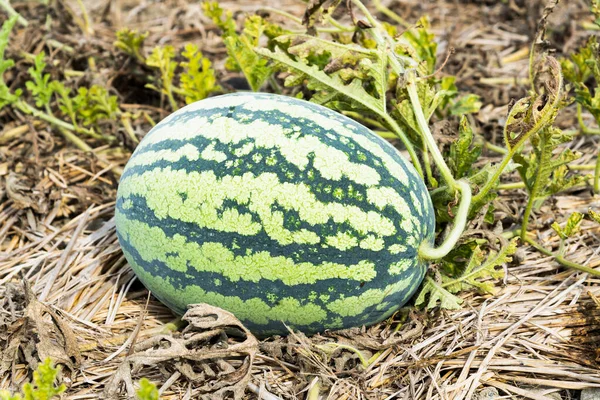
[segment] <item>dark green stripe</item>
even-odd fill
[[[362,260],[371,261],[383,268],[399,259],[415,257],[417,250],[407,245],[407,251],[399,254],[390,254],[386,249],[376,252],[356,247],[346,252],[332,247],[312,246],[293,243],[284,246],[269,237],[264,231],[252,236],[246,236],[233,232],[224,232],[206,228],[200,228],[195,224],[171,218],[158,219],[152,211],[147,207],[145,198],[138,196],[133,196],[129,198],[133,205],[127,209],[123,208],[123,198],[117,198],[116,210],[130,219],[134,219],[145,223],[151,227],[159,227],[167,236],[172,237],[176,234],[184,236],[187,241],[200,244],[207,241],[220,243],[230,250],[237,256],[245,256],[247,249],[255,252],[266,251],[274,255],[284,255],[292,259],[295,263],[307,262],[317,265],[324,262],[332,262],[350,265]],[[347,224],[335,224],[330,221],[330,223],[321,225],[324,233],[335,235],[338,230],[351,229]],[[286,210],[286,216],[298,216],[297,212]],[[297,230],[304,228],[315,228],[303,222]],[[239,206],[240,211],[251,212],[243,206]],[[393,241],[393,237],[387,240]]]
[[[373,281],[363,283],[351,280],[339,279],[324,279],[312,284],[285,285],[279,280],[274,281],[262,279],[258,282],[253,282],[241,280],[234,282],[216,272],[197,271],[191,266],[186,273],[170,269],[165,263],[155,260],[149,262],[144,260],[139,253],[128,241],[122,233],[118,233],[119,243],[123,248],[133,259],[134,263],[143,267],[145,271],[155,276],[168,277],[172,280],[172,285],[178,289],[191,285],[199,286],[205,290],[217,292],[225,296],[234,296],[244,300],[259,297],[269,305],[276,305],[268,299],[267,294],[273,294],[280,298],[293,297],[299,300],[302,304],[306,304],[311,293],[330,294],[330,298],[326,304],[318,298],[312,302],[325,308],[328,303],[337,300],[341,297],[350,297],[359,295],[370,289],[380,289],[401,280],[410,279],[420,269],[415,267],[409,269],[401,275],[392,276],[381,272]],[[221,281],[219,286],[215,285],[215,280]],[[381,270],[385,272],[385,265],[381,265]]]
[[[389,314],[391,309],[402,306],[413,295],[422,279],[425,270],[423,266],[409,269],[405,275],[389,281],[377,280],[378,286],[368,283],[363,286],[352,284],[345,280],[337,279],[325,280],[313,285],[303,285],[286,286],[278,282],[274,282],[263,280],[257,283],[240,281],[235,283],[229,282],[219,274],[206,272],[201,273],[196,271],[192,274],[186,274],[170,270],[160,262],[145,262],[123,237],[119,235],[119,240],[124,249],[133,257],[136,264],[140,265],[151,274],[170,278],[175,288],[182,288],[189,285],[195,285],[209,291],[216,291],[226,296],[235,296],[245,300],[258,297],[272,306],[277,303],[269,300],[268,294],[274,294],[279,298],[292,297],[299,299],[304,306],[311,292],[330,294],[329,302],[337,300],[342,296],[357,296],[369,289],[379,289],[401,279],[408,279],[413,283],[405,290],[386,296],[382,302],[391,303],[385,310],[377,310],[377,305],[373,305],[357,316],[342,318],[344,326],[357,326],[379,322]],[[266,324],[257,324],[245,319],[243,323],[256,334],[265,336],[275,331],[283,335],[287,332],[281,321],[270,321]],[[305,333],[315,333],[331,327],[332,321],[340,316],[329,311],[327,320],[301,327]],[[158,298],[177,313],[183,314],[186,309],[180,305],[176,304],[169,298]],[[317,298],[312,302],[326,310],[327,303]],[[214,283],[217,278],[221,282],[218,287]],[[328,288],[335,288],[331,292]]]

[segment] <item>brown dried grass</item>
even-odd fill
[[[550,399],[557,393],[567,399],[578,389],[600,387],[598,339],[600,334],[600,291],[598,278],[569,270],[523,246],[495,296],[464,292],[465,309],[454,312],[402,312],[389,321],[370,328],[307,337],[295,334],[262,342],[254,363],[247,398],[282,399],[451,399],[488,398],[497,391],[513,398]],[[69,388],[65,397],[75,399],[100,398],[134,344],[161,334],[170,334],[182,324],[156,300],[139,284],[119,249],[112,218],[119,171],[129,157],[126,150],[98,148],[91,154],[72,149],[42,125],[29,122],[20,115],[0,115],[9,121],[0,131],[0,176],[5,183],[0,194],[0,351],[0,388],[14,388],[29,377],[38,357],[48,354],[65,358],[62,378]],[[458,74],[460,86],[483,95],[485,106],[478,118],[482,130],[493,139],[510,98],[525,93],[518,79],[526,78],[526,51],[530,33],[528,11],[510,1],[510,7],[482,5],[399,1],[395,6],[407,20],[426,13],[431,16],[443,49],[452,46],[459,49],[448,65],[448,73]],[[115,1],[106,15],[106,4],[88,2],[89,10],[96,19],[95,49],[111,47],[116,25],[151,31],[148,44],[200,40],[206,53],[222,61],[223,49],[212,24],[201,15],[199,4],[179,1],[151,2]],[[536,217],[538,239],[550,248],[558,244],[549,226],[552,220],[563,221],[568,212],[600,208],[600,199],[584,189],[557,197],[548,202]],[[595,268],[600,265],[600,228],[590,223],[567,246],[568,258]],[[158,384],[164,398],[199,398],[199,389],[175,373],[156,368],[144,371],[144,375]],[[569,50],[586,35],[576,24],[583,7],[575,0],[555,13],[558,25],[572,30],[562,47]],[[497,217],[504,221],[517,221],[525,197],[512,192],[501,197]],[[21,280],[30,282],[33,294],[44,308],[37,311],[39,325],[27,320]],[[582,164],[590,160],[598,140],[582,137],[570,145],[585,153]],[[255,10],[262,0],[247,2],[222,2],[222,8]],[[301,16],[302,4],[289,0],[279,2],[282,8]],[[132,103],[131,108],[144,108],[156,118],[166,113],[158,107]],[[347,348],[327,348],[326,343],[344,344],[358,350],[368,364],[362,367],[358,354]],[[78,351],[67,348],[69,334],[60,334],[60,327],[72,330]],[[48,329],[44,344],[32,332]],[[67,44],[77,44],[76,34],[60,38]],[[561,123],[568,127],[575,123],[567,111]],[[148,127],[138,120],[136,130],[143,133]],[[22,41],[32,47],[35,38],[21,37]],[[102,12],[112,25],[100,23]],[[109,80],[116,74],[110,71],[103,76]],[[229,74],[220,69],[223,80]],[[504,20],[512,12],[513,21]]]

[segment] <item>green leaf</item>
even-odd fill
[[[75,108],[75,104],[72,98],[70,97],[71,89],[65,87],[63,83],[59,81],[53,81],[49,84],[51,84],[53,90],[58,96],[58,102],[59,108],[61,112],[68,116],[71,120],[74,126],[77,127],[77,111]]]
[[[422,17],[417,24],[418,28],[410,29],[406,31],[402,34],[402,39],[405,39],[410,45],[410,47],[402,45],[400,41],[396,51],[400,54],[404,54],[417,59],[420,63],[420,71],[422,75],[430,75],[434,73],[437,60],[436,54],[437,50],[437,43],[435,40],[435,35],[429,31],[430,23],[428,17]]]
[[[426,276],[420,291],[415,301],[415,306],[419,307],[423,306],[427,309],[432,309],[439,305],[443,309],[456,310],[460,309],[463,302],[463,300],[454,295],[437,283],[430,277]],[[428,299],[427,303],[425,305],[426,299]]]
[[[426,119],[429,120],[438,107],[446,101],[451,94],[451,91],[437,90],[430,80],[421,79],[416,82],[417,92],[422,109]],[[411,101],[405,88],[401,88],[396,92],[397,103],[394,110],[398,112],[399,119],[406,127],[410,128],[409,133],[412,139],[416,143],[421,143],[421,135]]]
[[[246,78],[247,81],[253,91],[259,91],[266,80],[272,73],[272,69],[268,65],[267,60],[259,58],[253,49],[254,47],[248,39],[231,36],[224,39],[224,40],[230,59],[235,61],[235,66],[239,68]]]
[[[98,85],[94,85],[88,89],[83,87],[79,88],[78,93],[72,100],[72,106],[77,115],[76,118],[82,122],[86,126],[94,125],[103,120],[115,120],[120,112],[117,97],[109,95],[107,89]]]
[[[480,292],[492,294],[495,292],[495,284],[487,279],[498,279],[504,276],[502,265],[512,260],[512,255],[517,251],[517,239],[515,238],[502,247],[499,251],[490,250],[487,260],[484,253],[479,246],[475,248],[467,265],[462,273],[455,278],[443,276],[442,281],[442,287],[446,288],[449,292],[454,293],[472,288],[477,288]]]
[[[459,130],[459,138],[451,144],[449,158],[448,162],[450,167],[454,174],[455,178],[459,179],[472,174],[472,165],[476,162],[480,155],[482,150],[482,145],[474,143],[474,134],[467,118],[463,116],[460,121]]]
[[[202,6],[204,13],[223,31],[222,35],[229,57],[226,61],[226,67],[231,70],[236,71],[241,71],[244,75],[253,91],[258,91],[273,71],[268,65],[268,61],[258,56],[254,49],[259,45],[260,38],[265,31],[271,24],[267,23],[264,19],[256,15],[252,15],[246,18],[244,24],[244,28],[240,36],[236,32],[236,25],[233,19],[230,11],[225,12],[216,2],[204,2]]]
[[[46,64],[44,60],[45,56],[45,52],[41,52],[34,58],[34,66],[29,68],[28,72],[33,79],[25,83],[27,88],[31,93],[35,100],[37,108],[41,108],[49,105],[53,92],[53,87],[50,83],[50,74],[43,74]]]
[[[341,2],[341,0],[313,0],[308,3],[304,16],[303,21],[310,33],[317,33],[313,26],[317,23],[326,21],[329,16],[334,12]]]
[[[351,108],[367,110],[378,115],[382,115],[386,112],[380,99],[376,99],[366,92],[359,79],[354,79],[348,84],[342,81],[340,77],[336,75],[331,76],[320,70],[315,66],[310,66],[298,61],[294,60],[279,48],[275,48],[275,52],[267,49],[257,49],[258,53],[279,63],[286,68],[298,74],[301,74],[307,82],[308,88],[317,92],[311,100],[317,103],[324,105],[331,102],[341,96]]]
[[[562,59],[561,62],[562,71],[565,79],[573,84],[582,84],[593,75],[593,66],[596,62],[594,54],[597,50],[598,45],[596,36],[590,36],[585,46],[579,48],[577,52],[571,54],[570,59]]]
[[[553,229],[559,236],[563,240],[571,237],[578,232],[579,232],[581,224],[583,220],[584,215],[578,212],[574,212],[568,218],[564,228],[561,228],[557,222],[554,222],[551,226]]]
[[[18,101],[22,93],[22,89],[17,89],[13,94],[10,90],[4,83],[5,82],[0,82],[0,110],[6,106],[13,104]]]
[[[216,25],[223,31],[223,37],[235,34],[236,29],[236,25],[233,20],[231,11],[225,12],[219,5],[216,1],[205,1],[201,4],[203,12],[207,17],[211,18]]]
[[[151,382],[147,378],[142,378],[139,382],[140,386],[136,393],[138,400],[159,400],[159,393],[157,387]]]
[[[17,17],[15,16],[5,21],[2,26],[0,30],[0,78],[5,71],[10,68],[14,65],[14,61],[9,59],[10,60],[4,60],[5,51],[8,46],[10,34],[14,26],[17,21]]]
[[[190,43],[186,45],[182,55],[187,61],[179,63],[185,69],[180,78],[180,88],[178,92],[185,96],[185,100],[187,104],[206,98],[210,94],[220,89],[216,82],[215,72],[209,59],[204,57],[202,53],[195,44]]]
[[[596,25],[600,26],[600,0],[592,0],[591,3],[590,10],[594,15],[596,18],[594,22]]]
[[[55,381],[58,375],[58,369],[53,367],[50,359],[48,358],[43,363],[39,364],[37,369],[33,374],[33,383],[27,383],[24,385],[22,390],[23,394],[16,394],[11,396],[8,391],[0,391],[0,400],[50,400],[56,396],[58,396],[66,390],[66,386],[63,384],[56,386]]]
[[[449,110],[451,115],[460,115],[476,113],[481,109],[482,103],[480,100],[480,97],[474,94],[468,94],[463,96],[462,96],[455,102],[450,106]]]
[[[168,93],[173,85],[174,74],[177,67],[177,62],[174,61],[175,53],[174,47],[170,45],[167,45],[163,47],[155,47],[150,55],[146,60],[146,65],[158,69],[160,72],[160,78],[164,94]]]
[[[146,65],[159,70],[160,74],[159,85],[146,85],[146,87],[159,92],[162,94],[167,96],[171,106],[175,111],[178,107],[173,96],[173,81],[178,63],[172,59],[175,57],[175,51],[174,47],[170,45],[155,47],[150,55],[146,60]]]
[[[581,154],[568,149],[563,150],[558,156],[553,156],[556,148],[560,145],[571,140],[571,138],[555,127],[550,127],[531,137],[531,141],[534,147],[530,154],[516,154],[513,159],[519,164],[518,171],[530,194],[532,201],[538,202],[550,196],[585,182],[588,177],[578,174],[571,173],[567,166],[571,162],[580,158]]]
[[[144,62],[144,57],[142,54],[142,50],[145,39],[148,37],[148,32],[143,33],[139,33],[135,30],[132,30],[128,28],[124,28],[117,31],[117,40],[112,44],[117,48],[127,54],[137,59],[142,62]]]
[[[566,190],[573,187],[586,184],[587,181],[592,178],[592,174],[584,175],[573,173],[565,164],[554,168],[550,181],[541,193],[541,197],[545,198]]]
[[[4,22],[0,30],[0,110],[6,106],[15,103],[19,98],[22,91],[18,90],[13,93],[11,92],[9,87],[4,81],[4,73],[10,68],[14,66],[14,61],[11,59],[4,59],[6,49],[8,46],[10,34],[19,16],[13,16]]]
[[[590,209],[589,211],[588,209],[588,214],[590,217],[592,219],[600,224],[600,213],[594,211]]]
[[[287,52],[299,61],[317,68],[330,76],[338,76],[346,85],[356,79],[361,81],[366,92],[381,103],[381,108],[386,109],[386,94],[388,87],[387,58],[377,50],[371,50],[352,44],[342,44],[307,35],[284,35],[274,40],[283,49],[287,43],[294,43],[287,47]],[[294,76],[286,81],[286,86],[301,84],[306,76],[300,73],[300,79]],[[319,100],[322,105],[329,101]]]
[[[598,44],[596,36],[591,36],[588,40],[585,46],[581,47],[578,51],[571,55],[570,59],[561,59],[561,65],[562,71],[565,78],[574,87],[575,93],[575,101],[580,104],[592,114],[598,124],[600,121],[600,92],[598,85],[600,82],[600,45]],[[592,88],[587,85],[591,77],[594,77],[595,84]]]

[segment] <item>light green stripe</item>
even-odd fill
[[[137,149],[142,149],[153,144],[160,142],[166,139],[183,140],[188,140],[193,138],[199,136],[198,132],[204,129],[204,125],[209,124],[209,120],[206,116],[201,116],[186,118],[186,121],[178,121],[176,127],[168,125],[175,119],[184,114],[205,110],[222,108],[235,107],[256,99],[254,95],[219,96],[190,104],[176,111],[165,118],[151,130],[138,146]]]
[[[122,214],[117,214],[117,222],[120,232],[131,245],[137,250],[144,261],[149,262],[156,260],[164,263],[171,269],[182,272],[187,272],[189,266],[201,272],[212,272],[219,273],[233,282],[241,280],[255,282],[262,279],[271,280],[280,280],[286,285],[311,284],[324,279],[339,279],[369,282],[376,276],[375,264],[363,260],[353,265],[346,265],[329,262],[316,265],[307,262],[303,263],[295,263],[292,259],[282,256],[271,256],[269,252],[263,251],[252,253],[242,256],[237,256],[220,243],[212,242],[207,242],[200,244],[193,242],[188,242],[185,237],[178,234],[168,238],[159,227],[152,227],[143,222],[129,219]]]
[[[228,310],[241,320],[248,320],[258,324],[266,324],[270,321],[282,321],[294,325],[306,325],[324,321],[327,317],[327,312],[319,306],[310,302],[305,305],[301,305],[298,300],[288,297],[280,300],[277,305],[271,307],[260,298],[255,298],[244,300],[235,296],[225,296],[216,292],[206,291],[195,285],[189,285],[182,289],[178,289],[169,284],[169,279],[151,275],[145,271],[138,265],[132,264],[133,257],[126,254],[129,261],[136,270],[137,275],[148,287],[160,297],[173,301],[175,298],[180,307],[189,304],[204,302]]]
[[[155,151],[149,151],[141,154],[137,154],[130,159],[127,164],[127,168],[131,168],[137,166],[146,166],[162,160],[172,162],[176,162],[185,157],[190,161],[196,161],[200,156],[198,149],[193,145],[189,143],[175,149],[166,149]]]
[[[176,126],[168,125],[168,122],[175,117],[176,113],[171,115],[154,127],[140,143],[137,147],[133,157],[137,157],[137,153],[147,147],[168,139],[177,140],[188,141],[196,137],[200,136],[199,132],[203,131],[207,125],[210,126],[210,120],[205,116],[200,116],[192,117],[184,121],[179,121]]]
[[[388,272],[392,275],[398,275],[402,274],[408,270],[410,268],[414,266],[415,261],[412,259],[403,259],[391,264],[388,270]]]
[[[357,296],[352,296],[338,299],[328,304],[327,307],[330,311],[345,317],[356,316],[364,313],[367,308],[380,304],[388,296],[397,292],[406,290],[410,285],[412,281],[411,279],[405,279],[389,285],[382,289],[370,289]]]
[[[211,142],[211,144],[204,148],[204,149],[201,154],[201,157],[206,160],[212,160],[218,162],[222,162],[226,160],[227,160],[227,154],[221,151],[216,150],[215,148],[215,144]]]
[[[244,109],[254,111],[265,111],[276,110],[288,116],[291,120],[302,118],[312,122],[317,126],[323,129],[335,131],[337,134],[350,139],[361,146],[363,149],[381,159],[386,169],[397,179],[403,184],[408,185],[408,177],[401,165],[384,151],[382,146],[392,146],[382,140],[381,144],[377,143],[365,136],[354,132],[354,126],[344,123],[342,118],[332,118],[330,114],[320,113],[298,104],[276,101],[265,99],[257,99],[242,106]],[[365,127],[364,131],[369,131]],[[372,137],[376,138],[375,133]]]
[[[255,120],[250,123],[242,123],[227,117],[219,117],[200,129],[196,129],[196,134],[205,138],[234,146],[244,140],[252,139],[252,142],[245,145],[241,152],[247,154],[255,148],[270,149],[276,149],[286,161],[294,165],[301,170],[305,170],[309,162],[309,156],[314,157],[314,168],[326,179],[339,181],[343,176],[359,184],[374,185],[379,183],[380,177],[376,170],[367,165],[350,162],[348,156],[342,151],[329,146],[314,136],[306,136],[298,137],[299,127],[297,131],[278,124],[272,124],[263,120]],[[162,130],[158,133],[153,134],[150,139],[157,141],[162,137],[166,139],[178,139],[180,135],[186,135],[179,131],[192,129],[188,126],[171,130],[174,131]],[[231,147],[231,153],[236,151]]]
[[[304,244],[316,244],[320,242],[320,227],[315,225],[324,224],[331,220],[337,224],[347,223],[361,234],[372,233],[378,238],[395,234],[396,230],[392,221],[374,211],[363,211],[358,206],[336,203],[325,203],[318,201],[308,185],[300,183],[279,182],[277,175],[273,173],[265,173],[255,176],[249,172],[241,176],[228,176],[218,179],[212,171],[200,172],[157,168],[138,175],[131,175],[120,181],[119,194],[124,200],[135,194],[144,197],[148,206],[159,219],[169,217],[186,222],[194,223],[199,226],[229,232],[236,232],[246,235],[253,235],[259,232],[261,228],[273,239],[283,245],[295,243]],[[284,214],[279,211],[272,211],[273,205],[297,211],[301,220],[314,227],[314,231],[304,229],[294,232],[284,228]],[[250,214],[238,213],[219,215],[225,199],[233,200],[239,204],[245,206],[259,217],[261,223],[253,222]],[[187,197],[183,198],[179,193],[184,193]]]
[[[284,101],[240,95],[216,97],[206,101],[197,102],[187,106],[161,121],[140,144],[137,148],[141,149],[166,139],[187,140],[200,136],[219,139],[226,143],[236,143],[245,138],[252,137],[257,139],[257,146],[268,148],[280,148],[287,160],[302,168],[306,165],[306,152],[315,152],[315,166],[330,179],[337,179],[343,174],[359,183],[374,184],[379,182],[379,174],[373,169],[366,165],[350,163],[345,153],[319,142],[318,148],[311,148],[310,137],[295,139],[292,133],[289,139],[282,135],[284,128],[278,124],[272,125],[264,121],[254,121],[249,124],[241,124],[230,118],[220,118],[194,117],[178,122],[176,128],[168,124],[182,113],[227,107],[239,107],[236,112],[249,111],[245,118],[246,122],[252,118],[252,112],[276,110],[289,116],[290,121],[302,118],[313,123],[323,129],[335,131],[338,135],[352,140],[365,150],[380,159],[388,172],[402,183],[408,186],[409,178],[402,166],[392,157],[384,151],[383,146],[392,146],[384,141],[378,143],[362,134],[356,134],[354,126],[345,123],[339,118],[332,118],[324,113],[316,112],[302,105],[294,104]],[[277,137],[273,143],[273,132]],[[263,135],[263,127],[267,134]]]
[[[407,250],[407,247],[403,245],[399,244],[395,244],[390,246],[389,245],[388,251],[392,254],[397,254],[401,252],[403,252]]]
[[[419,215],[419,216],[423,217],[423,205],[420,200],[412,190],[410,193],[412,203],[414,208]]]
[[[379,187],[377,188],[371,188],[367,189],[367,197],[368,201],[380,209],[381,209],[389,205],[395,209],[401,219],[399,224],[404,231],[409,233],[406,239],[406,243],[412,246],[418,246],[416,235],[420,232],[418,219],[414,216],[408,203],[399,193],[392,188],[388,187]]]

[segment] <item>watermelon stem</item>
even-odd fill
[[[456,182],[461,195],[460,201],[456,217],[455,217],[453,226],[450,232],[441,245],[437,248],[433,247],[433,243],[427,242],[423,242],[419,248],[418,252],[420,257],[427,260],[435,260],[443,258],[445,256],[453,249],[460,238],[465,228],[472,198],[471,188],[468,182],[460,180]]]
[[[415,116],[421,132],[422,137],[426,145],[425,151],[429,150],[437,167],[438,167],[443,178],[449,187],[452,194],[459,190],[458,184],[453,175],[450,169],[447,165],[437,145],[429,128],[428,123],[424,115],[423,110],[418,95],[416,85],[416,72],[413,68],[406,71],[407,84],[406,87],[410,98]]]

